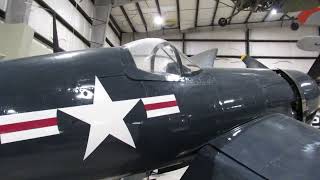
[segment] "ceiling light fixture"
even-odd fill
[[[277,9],[272,9],[271,12],[272,15],[276,15],[277,13]]]
[[[156,16],[155,18],[154,16],[154,23],[157,25],[162,25],[164,23],[164,19],[160,16]]]

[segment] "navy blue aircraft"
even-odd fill
[[[307,75],[297,71],[261,69],[201,69],[169,43],[160,39],[143,39],[115,48],[92,49],[70,52],[62,52],[53,54],[0,62],[0,175],[3,180],[20,179],[99,179],[108,177],[119,178],[156,169],[166,168],[173,169],[182,164],[190,166],[181,179],[199,179],[316,179],[320,178],[320,131],[304,123],[312,119],[319,106],[319,89],[315,81]]]
[[[311,67],[307,74],[314,79],[318,86],[320,85],[320,70],[319,72],[320,66],[320,54],[316,59],[314,63]],[[247,68],[255,68],[266,69],[270,69],[256,59],[249,56],[243,56],[241,59],[245,64]],[[306,122],[314,127],[319,129],[320,127],[320,112],[318,111],[314,117],[313,119],[310,119]],[[313,43],[311,47],[314,46]]]

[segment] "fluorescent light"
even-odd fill
[[[277,13],[277,9],[272,9],[271,12],[272,15],[276,15]]]
[[[162,25],[164,23],[164,19],[160,16],[156,16],[155,18],[154,16],[154,23],[157,25]]]

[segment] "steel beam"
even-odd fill
[[[133,25],[125,10],[123,6],[120,6],[120,8],[128,23],[130,27],[133,32],[136,32],[136,30]]]
[[[244,24],[248,23],[249,20],[252,14],[253,14],[253,10],[252,9],[246,18],[244,22]]]
[[[108,24],[114,33],[115,33],[119,40],[121,39],[121,32],[120,35],[112,23],[109,21]]]
[[[271,11],[270,9],[264,17],[262,21],[263,22],[265,22],[267,18],[268,18],[271,13]]]
[[[114,6],[112,7],[117,7],[125,5],[130,3],[134,3],[142,1],[146,1],[144,0],[114,0],[112,5]]]
[[[185,38],[185,33],[183,33],[182,36],[182,51],[185,55],[186,51]]]
[[[158,12],[160,16],[162,16],[161,9],[160,10],[159,0],[155,0],[156,5],[157,9]]]
[[[115,47],[113,43],[106,37],[105,40],[107,43],[108,44],[112,47]]]
[[[225,28],[218,25],[211,25],[207,26],[198,26],[197,28],[193,28],[186,30],[181,30],[177,28],[164,29],[164,30],[149,31],[148,34],[152,37],[156,36],[156,37],[164,35],[172,35],[182,33],[204,32],[210,32],[214,29],[213,28],[224,30]],[[233,23],[229,25],[228,26],[229,29],[251,29],[257,27],[259,27],[260,24],[266,26],[264,25],[269,25],[274,26],[278,25],[280,21],[278,20],[272,20],[274,21],[270,21],[263,23],[259,21],[260,22],[248,22],[247,24],[239,23]],[[134,33],[134,34],[140,37],[147,37],[147,34],[142,32],[141,32]],[[250,42],[256,42],[258,41],[256,40],[250,40]],[[127,36],[133,33],[124,33],[127,35],[125,36]],[[289,42],[297,42],[294,40],[289,40]],[[263,40],[265,42],[271,42],[268,40]],[[282,42],[282,40],[280,40],[276,42]],[[198,40],[201,41],[206,41],[204,40]],[[262,40],[257,40],[260,41],[262,42]],[[210,41],[211,39],[207,40]],[[284,20],[287,21],[289,20]]]
[[[111,13],[110,16],[110,20],[113,24],[119,33],[122,33],[123,32],[116,21],[115,20],[113,16],[112,15]]]
[[[80,5],[74,0],[69,0],[69,1],[78,11],[87,21],[89,23],[92,25],[92,22],[93,24],[91,17],[80,7],[82,6],[78,6]]]
[[[178,28],[179,30],[181,26],[180,21],[180,5],[179,0],[176,0],[177,12],[177,22]]]
[[[235,13],[236,8],[236,4],[233,8],[230,18],[229,22],[227,23],[230,25]]]
[[[34,32],[34,38],[38,40],[42,43],[51,48],[52,50],[54,47],[54,46],[53,42],[52,42],[40,34],[36,32]],[[66,51],[60,47],[61,48],[58,50],[62,51]]]
[[[194,27],[197,27],[198,21],[199,9],[199,5],[200,1],[198,0],[196,0],[196,7],[195,18]]]
[[[216,15],[217,13],[220,0],[216,0],[216,4],[213,15],[211,25],[213,26],[215,21]]]
[[[144,26],[146,32],[148,32],[147,24],[145,20],[144,16],[140,7],[139,3],[138,2],[135,4],[139,14]]]
[[[245,40],[246,54],[248,56],[250,56],[250,29],[247,29],[245,33]]]

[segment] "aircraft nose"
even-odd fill
[[[315,81],[309,76],[301,72],[288,70],[289,71],[286,71],[290,77],[294,82],[299,92],[301,100],[302,98],[303,111],[305,116],[309,116],[313,114],[319,109],[320,105],[320,91],[319,87]]]

